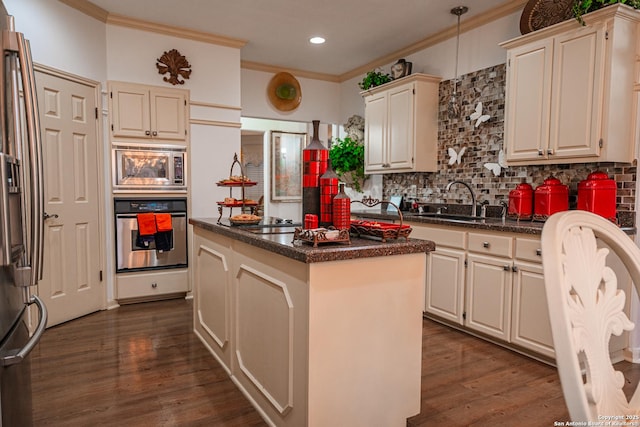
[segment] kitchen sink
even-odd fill
[[[470,215],[460,214],[439,213],[435,212],[427,212],[423,213],[418,213],[407,215],[405,218],[409,221],[411,217],[434,218],[455,222],[478,223],[478,222],[482,223],[484,222],[501,221],[501,218],[491,217],[482,217],[478,216],[474,217]]]

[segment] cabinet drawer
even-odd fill
[[[541,244],[540,239],[522,238],[516,238],[515,257],[518,259],[530,261],[538,263],[542,263],[541,252]]]
[[[439,246],[444,246],[453,248],[466,249],[466,232],[458,229],[433,227],[427,227],[419,225],[411,224],[412,230],[410,237],[419,239],[435,241],[436,247],[436,251]]]
[[[188,292],[188,271],[184,269],[160,272],[120,274],[116,276],[117,286],[117,299],[148,297],[159,295],[182,292]]]
[[[511,257],[513,253],[513,238],[510,237],[488,234],[469,232],[469,251],[505,257]]]

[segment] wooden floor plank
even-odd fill
[[[123,306],[113,310],[98,312],[47,330],[41,342],[31,354],[35,426],[205,426],[238,427],[267,425],[192,332],[192,301],[177,299]],[[429,320],[423,322],[423,355],[421,413],[407,420],[410,427],[449,426],[552,426],[554,421],[565,421],[569,419],[555,368]],[[640,376],[640,368],[626,363],[624,371],[630,391]]]

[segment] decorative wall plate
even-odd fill
[[[525,5],[520,22],[520,29],[522,35],[569,19],[573,19],[572,6],[575,0],[531,0]]]
[[[296,78],[291,74],[287,72],[279,72],[273,76],[269,83],[267,90],[268,97],[272,105],[277,109],[281,111],[291,111],[297,108],[301,102],[302,94],[300,85]]]

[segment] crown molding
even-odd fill
[[[338,76],[339,81],[343,82],[363,74],[378,67],[394,62],[398,59],[420,51],[449,39],[457,35],[457,24],[434,35],[394,52],[377,59]],[[523,9],[528,0],[510,0],[495,8],[482,14],[461,22],[460,27],[460,32],[463,33],[482,26]]]
[[[199,31],[136,19],[116,14],[112,14],[87,0],[57,0],[79,11],[108,24],[125,27],[213,44],[240,49],[247,44],[246,40],[232,38]],[[285,68],[273,65],[241,60],[241,68],[272,73],[287,71],[299,77],[332,82],[340,83],[361,75],[373,69],[393,62],[400,58],[420,51],[456,36],[458,27],[454,25],[436,34],[342,74],[336,75],[297,69]],[[461,22],[459,32],[463,33],[479,27],[523,9],[528,0],[507,0],[504,4],[482,14]]]
[[[87,0],[57,0],[87,15],[107,24],[131,28],[143,31],[152,32],[165,35],[192,40],[239,49],[246,45],[246,40],[238,39],[190,29],[147,21],[111,13],[95,5]]]
[[[298,77],[320,80],[338,83],[341,82],[338,75],[329,74],[284,67],[256,62],[241,60],[241,68],[264,72],[275,73],[285,71],[290,73]]]
[[[102,22],[106,23],[109,13],[108,11],[97,6],[87,0],[57,0],[62,3],[67,5],[89,16]]]
[[[143,31],[152,32],[175,37],[188,39],[212,44],[241,49],[248,42],[245,40],[222,36],[181,27],[172,26],[128,17],[121,15],[109,13],[107,19],[107,24],[131,28]]]

